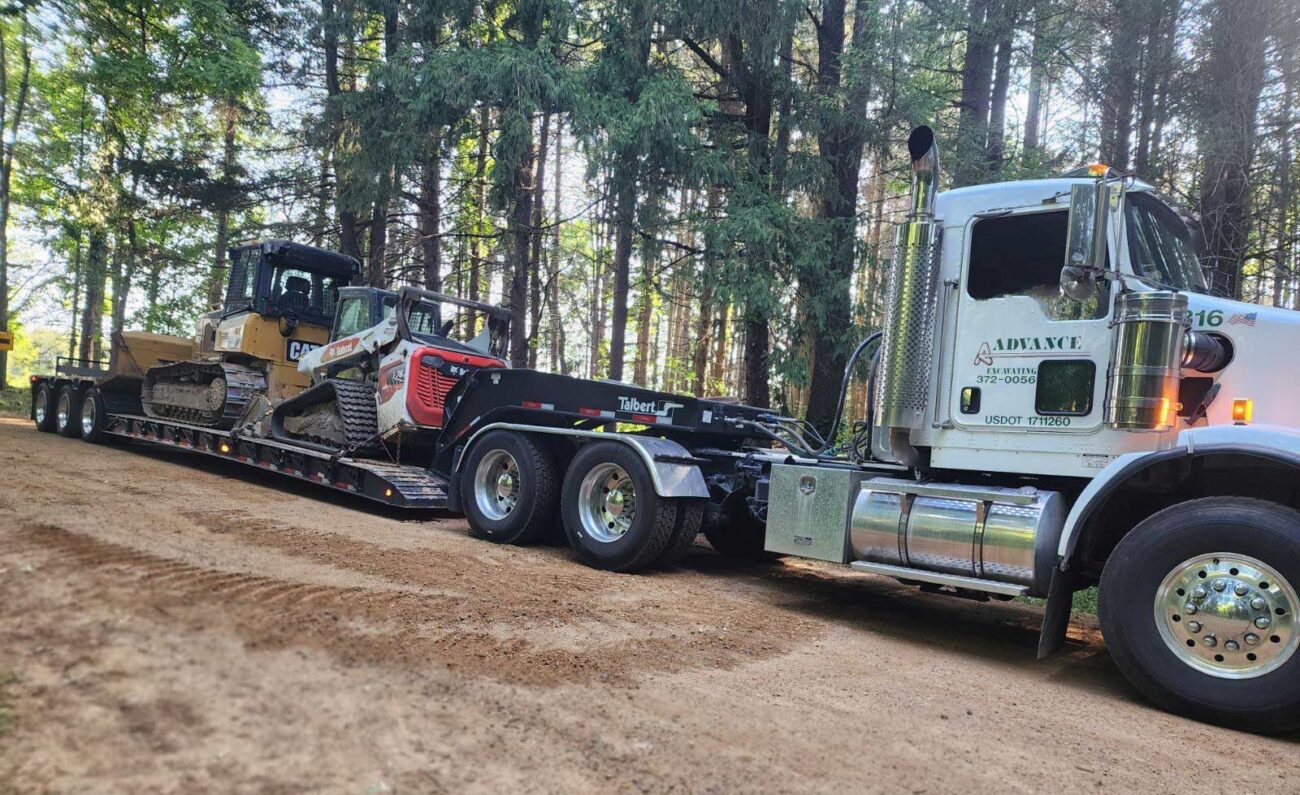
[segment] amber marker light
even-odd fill
[[[1095,177],[1099,177],[1104,176],[1108,172],[1109,168],[1106,164],[1098,163],[1091,164],[1087,167],[1089,175]]]
[[[228,444],[222,443],[220,446],[220,451],[223,453],[229,453],[231,448]]]
[[[1241,425],[1249,424],[1252,420],[1253,416],[1253,400],[1249,399],[1234,399],[1232,405],[1232,419],[1234,424]]]

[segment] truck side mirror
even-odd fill
[[[1102,178],[1094,182],[1072,186],[1065,261],[1060,276],[1061,294],[1073,300],[1082,301],[1094,295],[1096,282],[1106,280],[1109,184]]]

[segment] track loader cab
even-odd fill
[[[141,389],[142,408],[150,416],[221,428],[235,427],[250,411],[250,406],[278,402],[310,386],[310,379],[298,371],[297,363],[303,355],[327,343],[340,289],[359,273],[360,266],[356,259],[334,252],[281,239],[241,245],[230,250],[230,276],[222,306],[199,319],[195,355],[191,360],[150,368]]]

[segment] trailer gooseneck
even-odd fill
[[[231,304],[205,320],[222,330],[253,329],[263,336],[228,340],[219,363],[229,371],[276,371],[229,430],[145,414],[139,388],[151,369],[195,360],[194,372],[216,373],[215,352],[171,338],[121,337],[107,369],[77,362],[33,381],[32,415],[40,429],[95,440],[111,435],[191,449],[401,506],[444,508],[465,514],[473,534],[497,543],[528,544],[559,523],[579,560],[609,570],[636,571],[673,562],[703,533],[722,555],[786,554],[837,563],[939,592],[983,598],[1045,597],[1041,656],[1063,644],[1074,591],[1098,585],[1101,628],[1118,667],[1151,701],[1177,713],[1251,731],[1282,732],[1300,728],[1300,406],[1286,361],[1300,341],[1300,315],[1209,296],[1186,227],[1150,186],[1096,166],[1055,179],[977,186],[938,194],[939,160],[929,128],[917,128],[909,140],[914,176],[910,217],[898,228],[881,344],[872,357],[869,415],[824,439],[801,421],[735,403],[504,367],[507,311],[416,289],[337,288],[333,327],[315,348],[296,338],[296,325],[280,321],[283,357],[245,313],[276,314],[276,257],[313,255],[282,243],[266,251],[257,284],[272,287],[268,300]],[[177,405],[200,404],[203,391],[179,375],[163,389]],[[485,320],[476,338],[451,339],[452,328],[480,326],[444,316],[448,309]],[[347,264],[324,256],[321,273],[344,271]],[[299,301],[318,294],[295,282]],[[221,407],[228,392],[206,386]]]

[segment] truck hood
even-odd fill
[[[1232,425],[1231,407],[1234,400],[1247,399],[1252,400],[1252,423],[1300,430],[1300,400],[1297,395],[1300,384],[1296,364],[1300,359],[1300,312],[1256,305],[1207,295],[1189,294],[1189,309],[1193,329],[1220,335],[1230,341],[1234,355],[1228,366],[1218,373],[1204,374],[1184,370],[1183,377],[1210,377],[1219,384],[1220,390],[1208,410],[1207,419],[1198,425]]]

